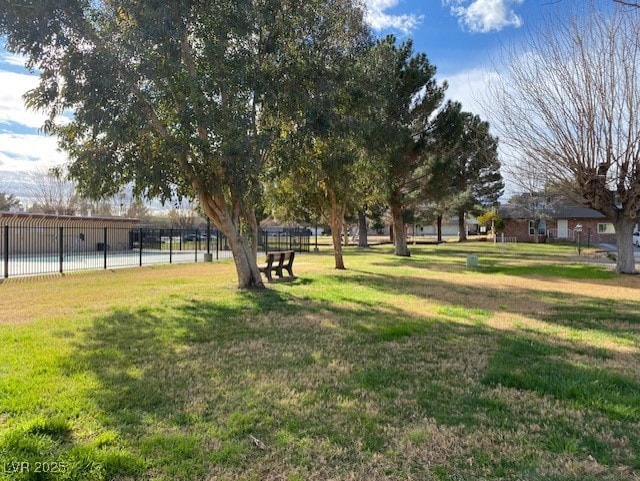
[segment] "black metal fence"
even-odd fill
[[[2,262],[2,274],[3,278],[85,270],[94,270],[159,264],[206,261],[232,258],[227,238],[215,229],[198,230],[190,229],[176,229],[97,227],[20,227],[4,225],[0,229],[0,258]],[[266,252],[277,250],[294,250],[301,252],[309,252],[310,238],[306,231],[298,229],[278,232],[260,232],[258,244],[261,251]]]
[[[282,228],[284,229],[273,230],[261,229],[260,232],[259,248],[265,252],[269,252],[287,250],[292,250],[298,252],[309,252],[310,248],[310,240],[312,232],[308,229],[304,228]]]

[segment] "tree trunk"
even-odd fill
[[[408,257],[410,254],[407,244],[404,222],[402,214],[402,209],[400,205],[394,202],[391,206],[392,219],[393,223],[395,255]]]
[[[257,258],[258,245],[259,241],[259,227],[255,213],[255,209],[251,208],[247,209],[242,209],[242,213],[246,222],[248,227],[251,234],[250,239],[250,246],[252,250],[253,257]]]
[[[438,215],[437,218],[437,242],[440,243],[442,242],[442,223],[443,217],[442,215]]]
[[[464,212],[458,212],[458,216],[459,238],[459,242],[463,242],[467,240],[466,224],[465,221]]]
[[[343,222],[343,234],[344,232],[343,240],[343,244],[346,248],[349,244],[349,225],[348,227],[347,223]]]
[[[635,261],[633,245],[633,233],[635,225],[634,221],[626,219],[621,219],[614,223],[616,233],[617,251],[616,272],[624,274],[636,274],[638,273],[635,267]]]
[[[364,211],[359,211],[358,214],[359,226],[358,230],[359,236],[358,243],[358,247],[364,248],[368,247],[368,236],[367,223],[366,216]]]
[[[330,193],[331,216],[330,220],[334,253],[335,269],[344,270],[345,268],[342,250],[342,236],[344,220],[344,215],[346,208],[338,205],[335,195]]]
[[[238,284],[239,288],[263,288],[264,286],[261,275],[258,269],[257,258],[253,253],[253,249],[249,241],[245,235],[234,232],[231,236],[227,235],[235,264],[238,277]]]
[[[257,263],[257,258],[254,253],[253,248],[246,235],[241,233],[238,217],[232,215],[225,200],[222,196],[218,196],[214,197],[205,193],[200,193],[200,204],[207,215],[218,229],[221,232],[227,237],[233,255],[238,281],[238,287],[241,289],[254,288],[264,288],[264,284]]]
[[[342,222],[338,216],[332,214],[332,220],[331,225],[334,253],[335,269],[344,270],[345,268],[343,257],[342,246]]]

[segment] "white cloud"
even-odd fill
[[[39,171],[64,163],[67,157],[57,149],[57,139],[53,137],[44,135],[26,134],[0,133],[0,168],[5,171],[28,171],[32,172]]]
[[[374,30],[395,29],[407,34],[416,29],[422,20],[422,16],[414,14],[407,14],[393,15],[386,12],[388,10],[398,5],[401,0],[365,0],[366,12],[365,18]]]
[[[9,184],[16,195],[23,198],[29,195],[23,191],[29,182],[28,177],[30,173],[41,172],[53,166],[62,164],[67,160],[65,155],[58,150],[56,138],[42,134],[38,134],[36,130],[42,127],[47,117],[43,112],[28,110],[25,106],[23,96],[26,92],[36,87],[38,83],[39,77],[35,75],[29,75],[25,69],[23,74],[17,69],[10,68],[24,65],[24,58],[16,55],[12,55],[5,52],[0,58],[0,84],[2,88],[0,92],[0,188],[6,188],[5,184]],[[10,66],[9,70],[1,70],[2,66]]]
[[[512,26],[516,28],[522,26],[522,19],[512,7],[521,4],[525,0],[443,0],[443,4],[451,6],[451,12],[459,18],[460,23],[471,31],[486,33],[492,31],[499,31],[506,27]]]
[[[446,94],[447,98],[461,103],[464,110],[480,115],[483,119],[487,120],[486,97],[486,90],[489,81],[499,74],[495,72],[491,72],[483,68],[476,68],[468,70],[461,71],[448,75],[444,73],[442,77],[446,79],[448,83],[448,88]]]
[[[35,88],[38,82],[38,77],[36,76],[5,71],[0,71],[0,83],[3,87],[0,93],[0,122],[14,122],[30,128],[40,128],[44,123],[46,116],[39,112],[32,111],[25,108],[23,96],[27,91]]]
[[[0,63],[5,63],[9,65],[16,66],[24,67],[27,60],[27,57],[20,55],[10,53],[5,51],[4,53],[0,55]]]

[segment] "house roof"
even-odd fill
[[[601,219],[606,217],[599,212],[581,205],[568,199],[556,199],[537,210],[547,217],[557,219]],[[503,219],[529,219],[533,217],[532,209],[527,208],[526,206],[515,204],[504,204],[499,206],[499,213]]]

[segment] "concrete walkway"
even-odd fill
[[[617,245],[614,243],[600,243],[602,244],[597,244],[597,246],[608,252],[616,252],[617,250]],[[634,255],[636,262],[640,262],[640,248],[634,246]]]

